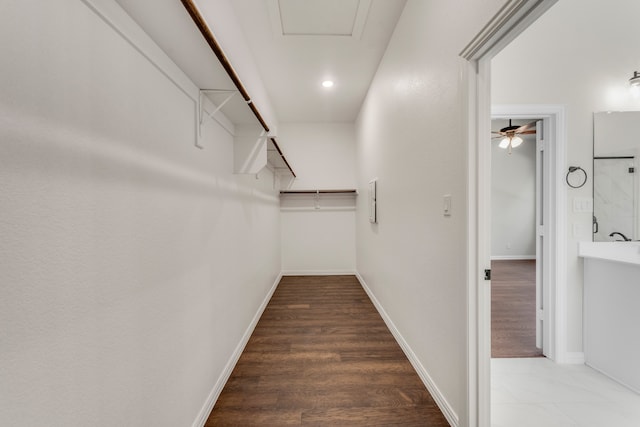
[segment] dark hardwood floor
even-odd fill
[[[492,350],[492,357],[497,358],[535,357],[542,356],[542,352],[535,345],[535,260],[501,260],[492,262],[492,293],[491,300],[492,332],[491,336]]]
[[[282,426],[286,425],[333,426],[450,426],[444,417],[359,283],[354,276],[289,276],[282,279],[209,417],[206,426]]]

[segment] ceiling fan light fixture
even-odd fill
[[[640,87],[640,74],[638,71],[634,71],[634,72],[633,76],[629,79],[629,83],[631,87]]]
[[[518,136],[514,136],[511,140],[511,146],[514,148],[519,146],[523,141],[523,139]]]
[[[510,138],[509,137],[505,137],[505,138],[501,140],[499,144],[499,148],[505,149],[508,148],[510,142]]]

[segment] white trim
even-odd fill
[[[460,59],[462,95],[467,101],[462,122],[467,139],[467,224],[467,293],[466,303],[467,307],[466,332],[467,343],[466,354],[466,362],[465,395],[467,410],[463,414],[462,424],[471,427],[477,427],[483,424],[478,420],[483,417],[489,420],[489,415],[482,412],[490,407],[490,400],[484,405],[480,400],[489,399],[490,389],[490,381],[482,379],[488,376],[490,365],[490,350],[486,350],[480,340],[484,338],[479,332],[481,319],[487,317],[481,313],[482,308],[479,302],[485,299],[480,296],[487,289],[482,285],[483,269],[490,268],[484,265],[479,244],[482,230],[478,216],[480,211],[479,185],[476,179],[478,175],[479,164],[477,137],[479,123],[478,118],[477,93],[484,85],[479,79],[478,69],[481,65],[479,61]]]
[[[364,280],[360,274],[356,272],[356,277],[374,305],[392,334],[400,346],[419,376],[447,420],[452,427],[459,427],[459,417],[437,386],[429,374],[404,338]]]
[[[193,424],[192,427],[203,427],[205,424],[215,404],[231,374],[263,313],[284,274],[280,273],[266,295],[253,318],[220,375]]]
[[[509,43],[521,32],[532,23],[545,11],[558,0],[506,0],[503,6],[485,26],[480,31],[463,50],[460,54],[463,58],[469,61],[477,61],[483,58],[490,58]]]
[[[597,372],[613,381],[614,381],[633,392],[637,394],[640,394],[640,389],[627,383],[627,382],[616,377],[612,376],[608,373],[603,371],[598,368],[593,366],[588,363],[585,363],[585,365]]]
[[[491,331],[491,282],[482,279],[483,269],[490,269],[491,241],[491,176],[485,172],[490,169],[491,161],[491,149],[482,150],[481,147],[490,148],[486,142],[491,130],[490,115],[485,118],[479,114],[486,111],[480,107],[476,125],[476,141],[483,141],[476,149],[477,161],[476,176],[471,177],[476,183],[477,199],[477,253],[480,270],[478,277],[477,308],[478,320],[477,324],[479,338],[478,339],[478,421],[479,426],[490,426],[491,418],[490,410],[491,404]],[[479,81],[477,93],[478,97],[487,101],[486,107],[490,107],[489,103],[491,90],[490,70],[491,64],[489,58],[478,62],[478,77]]]
[[[503,260],[534,260],[536,259],[536,255],[495,255],[497,256],[492,255],[491,258],[492,262],[494,260],[498,261]]]
[[[355,270],[283,270],[282,273],[283,276],[313,276],[322,275],[326,276],[345,275],[355,275],[357,274]]]
[[[564,355],[564,359],[562,363],[569,364],[573,364],[580,365],[585,364],[585,356],[583,352],[565,352]]]
[[[485,205],[490,204],[490,183],[485,172],[489,166],[491,158],[487,151],[478,149],[491,131],[490,126],[490,78],[490,60],[467,58],[461,65],[463,95],[467,97],[466,120],[466,134],[468,139],[467,214],[467,237],[468,241],[467,254],[467,359],[466,396],[467,410],[461,424],[471,427],[490,427],[491,385],[490,377],[491,355],[490,314],[491,282],[484,279],[486,269],[490,269],[491,241],[490,219]],[[486,105],[478,104],[479,100],[487,100]]]
[[[466,99],[465,118],[468,157],[467,202],[468,207],[467,232],[468,249],[467,254],[468,271],[467,292],[467,393],[466,397],[467,409],[463,423],[470,427],[487,427],[491,426],[490,413],[490,314],[488,310],[490,298],[490,282],[484,281],[483,272],[490,260],[490,249],[486,248],[488,240],[484,210],[487,195],[480,180],[486,176],[487,160],[478,147],[490,130],[490,62],[492,57],[510,42],[554,4],[558,0],[508,0],[503,7],[487,24],[460,54],[463,63],[461,67],[461,95]],[[558,252],[563,250],[563,246],[558,246]]]

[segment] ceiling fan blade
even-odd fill
[[[535,133],[535,130],[537,121],[534,121],[519,127],[515,130],[515,133],[521,134],[531,130],[533,131],[528,133]]]
[[[529,130],[521,132],[515,132],[518,134],[536,134],[536,130]]]

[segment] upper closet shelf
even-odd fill
[[[321,210],[344,211],[355,211],[357,191],[356,189],[326,189],[306,190],[280,190],[281,211],[305,211],[309,210],[314,211]]]
[[[201,89],[199,99],[200,122],[198,126],[202,127],[203,108],[203,94],[210,98],[214,107],[214,112],[207,114],[229,131],[227,127],[217,120],[215,114],[223,110],[232,123],[245,126],[243,134],[233,131],[232,134],[235,140],[234,157],[234,173],[256,173],[268,164],[277,175],[283,171],[290,174],[293,178],[297,177],[277,143],[274,135],[236,73],[227,57],[195,4],[192,0],[182,0],[183,5],[219,62],[224,71],[238,91],[219,89]],[[247,115],[250,111],[261,128],[252,133],[247,131],[248,122]],[[228,109],[222,110],[228,105]],[[215,99],[216,95],[220,99]]]
[[[216,39],[205,18],[198,9],[194,0],[146,0],[118,0],[118,4],[129,14],[152,40],[185,75],[190,81],[182,90],[196,102],[196,147],[205,148],[201,137],[206,121],[214,120],[234,138],[234,173],[254,174],[267,167],[281,178],[291,181],[296,175],[277,143],[275,131],[276,123],[272,129],[248,92]],[[276,121],[272,113],[269,120]],[[196,87],[190,88],[191,82]]]
[[[282,195],[305,194],[348,194],[357,195],[357,189],[325,189],[321,190],[317,190],[281,190],[280,193]]]

